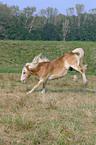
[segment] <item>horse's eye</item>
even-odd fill
[[[25,72],[22,73],[25,74]]]

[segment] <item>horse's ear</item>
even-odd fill
[[[25,67],[30,74],[32,73],[30,69],[29,70],[29,65],[26,65]]]

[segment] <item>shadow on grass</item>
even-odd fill
[[[57,90],[49,90],[52,92],[58,93],[56,92],[62,93],[66,91],[69,92],[85,92],[96,93],[96,90],[86,89],[61,89]],[[48,91],[48,90],[47,89],[47,91]]]
[[[50,93],[49,92],[53,93],[57,93],[70,92],[81,92],[86,93],[84,92],[91,93],[96,93],[96,90],[90,89],[85,89],[79,88],[81,89],[74,88],[76,89],[61,89],[55,90],[57,89],[52,90],[46,89],[46,93]],[[41,89],[37,90],[34,90],[34,92],[38,92],[38,93],[42,91]],[[29,89],[26,90],[29,91]]]

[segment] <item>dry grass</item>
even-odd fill
[[[96,114],[96,83],[95,85],[96,80],[96,76],[87,76],[88,82],[87,87],[84,87],[83,82],[79,74],[79,82],[77,83],[73,81],[72,76],[68,74],[63,78],[57,80],[49,81],[48,80],[46,94],[40,94],[39,91],[41,91],[41,87],[40,87],[30,95],[27,95],[26,92],[30,90],[37,82],[37,78],[30,78],[24,85],[20,81],[20,74],[7,74],[1,73],[0,76],[0,133],[0,144],[3,145],[15,144],[22,145],[26,144],[39,145],[37,144],[45,145],[49,144],[50,145],[65,145],[63,144],[70,145],[85,145],[83,144],[90,145],[94,145],[95,143],[96,117],[95,112]]]

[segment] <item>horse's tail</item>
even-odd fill
[[[79,53],[79,58],[82,58],[84,55],[84,50],[81,48],[77,48],[72,51],[74,53]]]
[[[83,61],[84,51],[82,48],[77,48],[72,51],[74,53],[79,53],[79,57],[78,55],[80,61],[80,65],[83,69],[87,69],[87,65],[83,65]]]

